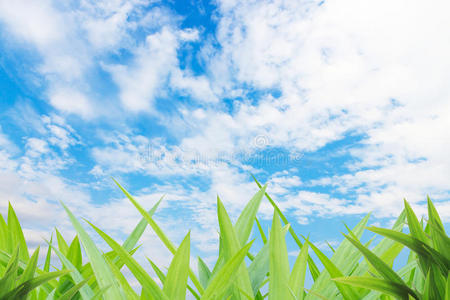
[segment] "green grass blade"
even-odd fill
[[[62,276],[68,273],[70,271],[57,271],[43,274],[33,278],[23,283],[13,290],[4,296],[4,299],[24,299],[31,291],[49,281]]]
[[[199,257],[198,258],[198,267],[199,279],[203,287],[206,288],[210,279],[211,275],[211,272],[204,261]]]
[[[291,274],[289,278],[289,285],[296,298],[299,300],[303,300],[304,294],[304,285],[306,274],[307,263],[308,253],[308,244],[309,240],[307,239],[302,248],[294,264]]]
[[[255,296],[262,285],[270,269],[269,254],[269,243],[266,243],[260,250],[248,268],[252,287],[254,296]]]
[[[411,236],[425,243],[427,243],[427,238],[423,230],[422,226],[418,220],[417,217],[409,204],[405,199],[404,202],[407,217],[408,225],[410,232]]]
[[[37,247],[33,254],[29,260],[27,265],[19,279],[17,283],[17,285],[19,285],[33,278],[35,274],[36,271],[39,254],[40,247]]]
[[[57,300],[71,300],[75,295],[89,280],[89,278],[87,278],[75,285],[63,294],[57,298],[59,299]]]
[[[341,277],[337,278],[333,278],[332,280],[339,283],[348,285],[356,287],[367,288],[375,290],[401,299],[409,299],[409,294],[407,290],[405,290],[403,286],[394,283],[390,281],[384,279],[365,277]],[[356,298],[349,298],[352,299],[358,299]],[[413,299],[419,299],[418,297]]]
[[[262,228],[260,223],[256,217],[255,219],[256,223],[261,237],[264,244],[268,243],[267,242],[267,238],[265,234],[263,229]]]
[[[17,273],[19,266],[19,258],[20,248],[18,245],[13,253],[10,258],[3,274],[3,276],[0,280],[0,297],[1,297],[10,290],[13,286],[13,285],[17,278]]]
[[[70,271],[69,275],[70,275],[72,279],[75,284],[79,284],[85,280],[78,270],[62,252],[51,244],[50,242],[49,244],[49,248],[53,250],[59,258],[63,267]],[[79,291],[82,299],[88,300],[93,298],[94,294],[92,290],[89,285],[85,285],[81,287]]]
[[[226,262],[233,257],[241,248],[241,245],[237,234],[233,226],[224,206],[219,197],[217,197],[217,212],[220,230],[220,235],[223,242],[224,256]],[[249,295],[253,295],[250,279],[245,263],[242,263],[237,272],[235,281],[236,283],[236,289],[233,296],[237,298],[235,299],[240,299],[240,289]],[[254,217],[251,219],[254,220]]]
[[[1,213],[0,215],[0,249],[1,249],[10,253],[12,252],[12,249],[10,249],[9,232],[7,224],[4,219]]]
[[[266,191],[265,195],[274,209],[279,215],[281,219],[285,225],[289,224],[288,220],[287,219],[282,212],[273,199],[269,196],[267,192]],[[320,272],[315,263],[309,255],[308,260],[308,266],[312,277],[315,282],[316,280],[320,274]],[[292,227],[290,227],[289,232],[296,243],[298,246],[300,250],[303,245],[303,244],[298,237]],[[262,186],[256,178],[256,177],[251,174],[252,177],[259,188],[262,188]]]
[[[120,284],[125,293],[128,300],[135,300],[139,299],[139,297],[134,290],[130,285],[125,277],[120,271],[119,267],[112,260],[107,257],[106,256],[106,260],[110,267],[115,277]]]
[[[251,242],[245,246],[241,249],[229,260],[225,264],[211,279],[201,298],[203,300],[208,300],[215,299],[219,296],[223,294],[231,285],[236,272],[240,266],[243,262],[253,242]]]
[[[75,237],[70,245],[66,256],[78,270],[81,270],[82,266],[82,256],[81,247],[78,236],[75,236]]]
[[[44,271],[49,272],[50,268],[51,258],[51,247],[49,246],[47,250],[46,256],[43,269]],[[52,244],[53,237],[53,233],[52,235],[51,233],[50,242],[49,244]]]
[[[290,299],[291,297],[288,291],[288,283],[290,270],[289,265],[287,249],[285,238],[282,228],[278,212],[276,210],[273,216],[272,228],[270,232],[269,245],[269,251],[270,259],[269,257],[270,271],[269,294],[269,300],[284,299]]]
[[[124,189],[114,178],[114,181],[130,201],[138,210],[155,232],[163,243],[172,254],[176,254],[176,249],[172,242],[168,238],[146,210]],[[201,295],[204,290],[194,272],[190,268],[189,272],[189,276],[192,282],[198,290]]]
[[[240,245],[244,245],[248,240],[252,230],[259,207],[266,190],[267,186],[266,184],[257,192],[247,204],[241,213],[234,227],[236,234],[237,234]]]
[[[126,299],[118,283],[115,279],[107,263],[95,244],[79,222],[68,208],[61,202],[65,210],[68,215],[73,226],[77,232],[80,240],[83,246],[90,261],[91,266],[97,282],[100,289],[104,288],[109,287],[105,292],[105,297],[112,300],[117,299]]]
[[[18,219],[11,204],[9,202],[8,211],[8,227],[11,239],[14,243],[12,247],[14,249],[17,245],[21,248],[20,249],[19,259],[26,261],[29,259],[29,255],[27,246],[23,232]]]
[[[333,262],[329,259],[314,245],[310,242],[308,242],[308,243],[319,259],[322,263],[332,279],[335,278],[343,277],[343,275],[341,271],[337,268]],[[344,298],[345,299],[359,299],[359,296],[350,288],[346,286],[342,285],[338,282],[335,282],[336,286]]]
[[[178,300],[185,299],[186,295],[186,291],[189,268],[190,256],[190,234],[189,232],[183,240],[174,256],[170,265],[168,271],[165,282],[164,281],[163,291],[168,297],[170,299]]]
[[[123,244],[123,248],[128,251],[130,252],[136,245],[140,238],[144,232],[148,224],[147,220],[143,217],[142,217],[140,221],[129,236],[127,238]],[[148,213],[151,217],[155,213],[161,202],[164,196],[160,198],[160,199],[148,212]]]
[[[152,295],[156,299],[169,299],[163,292],[160,288],[148,274],[130,254],[124,248],[105,233],[91,223],[89,223],[93,228],[105,241],[121,258],[125,263],[128,268],[133,274],[143,287],[147,289]]]
[[[69,247],[67,243],[59,231],[55,228],[58,245],[58,249],[67,257],[68,251],[69,251]]]

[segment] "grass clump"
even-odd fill
[[[159,202],[148,212],[118,183],[119,187],[143,217],[123,244],[119,243],[93,224],[87,222],[110,247],[110,252],[102,253],[69,208],[62,204],[77,234],[69,244],[56,229],[56,244],[51,238],[43,267],[38,267],[39,247],[30,257],[20,224],[11,205],[6,220],[0,214],[0,299],[34,299],[38,300],[55,299],[161,299],[174,300],[190,298],[201,299],[260,299],[278,300],[341,299],[418,299],[422,300],[450,299],[450,240],[432,201],[428,198],[428,219],[419,221],[406,199],[404,209],[391,229],[367,227],[368,215],[345,234],[342,242],[329,258],[306,238],[299,237],[275,202],[266,192],[266,186],[262,186],[255,180],[260,189],[246,205],[235,223],[231,221],[221,200],[217,198],[217,211],[220,233],[220,241],[218,258],[211,271],[200,257],[196,273],[190,268],[190,236],[189,231],[179,246],[171,242],[152,216],[156,212]],[[173,256],[169,269],[165,273],[149,259],[149,263],[159,280],[159,284],[133,256],[137,249],[137,244],[147,226],[150,226]],[[272,204],[274,211],[271,229],[265,233],[256,217],[260,204],[265,198]],[[292,269],[289,263],[286,242],[287,233],[293,238],[300,250]],[[396,271],[392,268],[394,261],[405,247],[410,249],[407,263]],[[359,240],[366,229],[383,238],[373,247],[373,239],[364,244]],[[141,286],[139,290],[133,289],[121,270],[126,265]],[[263,246],[255,249],[251,235],[255,223]],[[305,288],[307,273],[311,275],[313,283],[309,289]],[[52,251],[60,260],[55,264],[51,263]],[[62,269],[50,272],[50,265],[60,265]],[[324,266],[320,271],[314,259]],[[83,260],[82,247],[87,257]]]

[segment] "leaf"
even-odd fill
[[[80,243],[78,237],[79,236],[75,236],[67,252],[66,256],[79,271],[82,267],[82,256]]]
[[[203,287],[206,288],[210,279],[211,275],[211,272],[204,261],[199,257],[198,258],[198,267],[199,279]]]
[[[304,296],[304,285],[306,274],[307,261],[308,255],[308,244],[309,240],[307,239],[302,248],[294,264],[291,274],[289,278],[289,285],[295,296],[298,300],[302,300]]]
[[[405,290],[403,286],[384,279],[365,277],[340,277],[338,278],[333,278],[332,280],[339,283],[353,286],[358,287],[367,288],[375,290],[403,299],[409,299],[409,291]],[[413,296],[416,300],[420,298],[416,298]],[[356,298],[349,298],[352,299],[358,299]]]
[[[237,234],[240,245],[244,245],[247,241],[251,233],[256,215],[260,205],[262,199],[266,191],[267,185],[265,185],[257,192],[247,204],[241,213],[234,227],[236,234]]]
[[[328,272],[331,278],[332,279],[340,277],[344,277],[341,271],[337,268],[333,262],[329,259],[315,246],[310,242],[308,242],[311,248],[315,253],[318,257]],[[357,299],[359,298],[357,294],[350,288],[342,285],[337,282],[335,282],[336,286],[341,293],[345,300],[346,299]]]
[[[58,246],[59,250],[67,257],[68,251],[69,251],[69,247],[67,243],[59,231],[55,228],[57,238]]]
[[[70,271],[69,275],[70,275],[72,279],[75,284],[79,284],[85,280],[78,270],[64,255],[64,254],[55,247],[50,243],[48,243],[49,245],[49,249],[53,249],[56,254],[59,258],[63,267]],[[94,294],[92,290],[89,286],[90,285],[83,285],[80,289],[79,291],[82,299],[86,299],[87,300],[93,298]]]
[[[68,215],[73,226],[77,232],[80,240],[85,250],[88,257],[97,282],[100,289],[105,289],[103,288],[109,287],[105,292],[105,297],[112,300],[119,299],[125,299],[123,292],[114,277],[107,263],[97,248],[95,244],[69,209],[61,202],[65,210]]]
[[[287,219],[277,205],[273,200],[268,194],[266,191],[265,195],[273,207],[275,211],[277,211],[281,219],[286,226],[289,223]],[[308,256],[308,265],[313,279],[315,282],[320,273],[320,272],[316,265],[310,256],[309,258]],[[290,227],[289,232],[296,243],[300,250],[303,245],[293,229],[291,228]],[[263,187],[262,186],[253,174],[251,174],[252,177],[259,188]]]
[[[256,295],[258,291],[261,287],[264,280],[269,271],[270,266],[269,257],[269,243],[265,243],[258,253],[255,258],[249,266],[248,269],[252,287],[254,295]]]
[[[215,297],[223,294],[230,286],[233,282],[232,278],[234,277],[236,272],[243,261],[253,242],[251,242],[245,246],[241,249],[229,260],[225,264],[211,279],[201,298],[202,300],[206,300],[215,299]]]
[[[68,300],[72,299],[75,294],[89,281],[89,278],[87,278],[75,285],[63,294],[57,298],[59,299],[57,300]]]
[[[163,291],[169,299],[179,300],[177,299],[185,299],[186,295],[186,291],[189,268],[190,254],[190,234],[189,232],[183,240],[174,256],[170,265],[168,271],[163,287]]]
[[[27,246],[23,232],[18,219],[10,202],[8,208],[8,227],[10,235],[11,241],[15,243],[12,245],[11,250],[18,246],[20,249],[19,259],[26,261],[29,259],[29,255]]]
[[[285,236],[282,230],[281,224],[278,212],[276,210],[273,216],[272,227],[269,240],[269,257],[270,271],[269,294],[269,300],[284,299],[289,299],[288,284],[290,269],[289,271],[289,266],[287,248],[285,240]]]
[[[128,268],[144,288],[148,289],[148,293],[149,291],[155,299],[169,299],[163,292],[156,283],[131,255],[124,248],[105,233],[91,223],[89,223],[93,228],[105,241],[121,258],[125,263]]]
[[[256,223],[261,237],[264,244],[268,243],[267,242],[267,239],[263,229],[262,228],[260,223],[256,217],[255,219]]]
[[[217,212],[219,223],[220,231],[220,235],[223,242],[224,254],[225,261],[227,261],[233,257],[241,248],[240,242],[236,232],[226,211],[219,197],[217,197]],[[247,294],[253,296],[253,292],[251,286],[250,278],[245,263],[242,263],[236,272],[236,276],[235,280],[236,284],[236,289],[233,296],[237,298],[235,299],[240,299],[240,295],[239,288]]]
[[[33,278],[35,274],[38,260],[40,247],[37,247],[33,254],[29,260],[28,263],[16,285],[19,285]]]
[[[164,244],[172,254],[175,254],[176,250],[175,246],[173,244],[167,237],[151,216],[125,189],[114,179],[113,180],[118,186],[130,201],[138,210],[155,232]],[[201,295],[204,290],[194,272],[190,268],[189,272],[189,276],[191,280]]]

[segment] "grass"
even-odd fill
[[[120,185],[116,183],[143,217],[122,245],[90,222],[80,222],[66,206],[62,204],[77,234],[69,244],[56,229],[56,242],[51,239],[43,266],[38,266],[39,247],[30,256],[19,221],[11,205],[6,219],[0,214],[0,299],[34,299],[38,300],[57,299],[161,299],[176,300],[188,297],[199,299],[255,299],[284,300],[335,299],[418,299],[423,300],[450,299],[450,240],[432,201],[428,198],[428,219],[419,221],[406,199],[404,209],[391,229],[366,226],[370,216],[364,218],[344,235],[343,240],[330,257],[321,252],[315,245],[295,232],[275,202],[266,192],[266,188],[254,179],[260,189],[245,206],[235,224],[231,221],[221,200],[217,198],[217,211],[220,233],[219,256],[211,271],[199,256],[197,273],[190,268],[190,233],[188,232],[179,246],[173,244],[152,216],[156,212],[159,202],[148,212]],[[158,278],[159,284],[133,256],[137,249],[137,244],[148,225],[173,255],[168,271],[164,272],[149,259],[149,264]],[[268,233],[264,231],[256,217],[260,204],[267,199],[274,208],[272,225]],[[293,238],[300,250],[292,269],[289,263],[286,242],[287,233]],[[91,226],[111,249],[103,254],[86,231],[85,226]],[[397,270],[393,270],[393,263],[404,248],[409,248],[409,256],[406,264]],[[361,243],[360,239],[365,229],[383,238],[375,246],[372,239],[366,244]],[[141,285],[139,290],[133,289],[122,271],[125,265]],[[263,247],[253,248],[252,229],[256,223],[258,230],[256,238],[261,239]],[[314,284],[308,289],[304,287],[309,272]],[[60,261],[52,262],[52,251]],[[324,267],[320,271],[315,262],[319,261]],[[82,247],[87,257],[83,260]],[[61,270],[56,270],[55,265],[61,266]]]

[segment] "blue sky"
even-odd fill
[[[12,203],[24,225],[30,244],[37,245],[56,226],[68,234],[73,234],[58,201],[63,200],[79,217],[85,217],[119,238],[131,230],[140,216],[112,184],[111,175],[118,180],[148,208],[163,195],[167,195],[156,218],[176,242],[191,228],[196,252],[213,257],[217,248],[216,195],[220,196],[233,217],[257,190],[249,173],[269,184],[268,191],[288,215],[294,227],[325,248],[325,241],[337,242],[345,228],[342,221],[352,225],[368,212],[372,212],[371,223],[387,226],[401,210],[403,197],[407,198],[420,214],[424,214],[426,194],[432,197],[446,222],[450,221],[450,157],[450,100],[450,36],[446,2],[345,0],[333,1],[176,1],[43,1],[0,1],[0,200],[0,212],[6,213],[8,200]],[[152,258],[163,265],[169,258],[163,250],[148,246]],[[269,203],[263,203],[260,216],[267,228],[272,211]],[[159,244],[154,234],[149,231],[142,242],[152,246]]]

